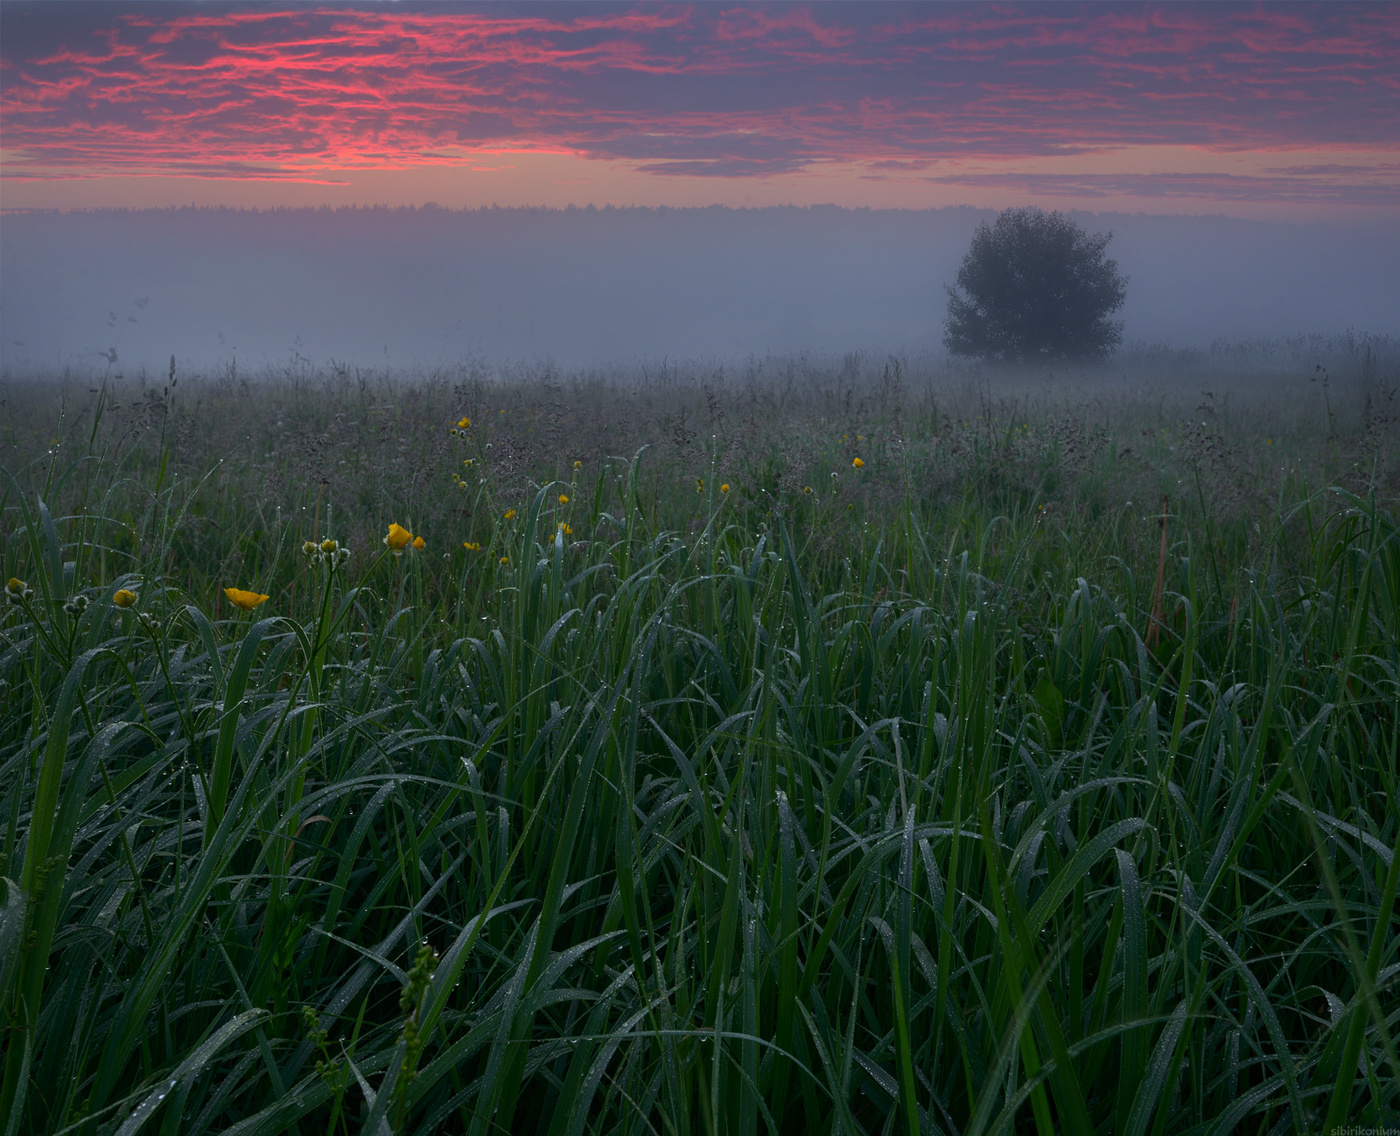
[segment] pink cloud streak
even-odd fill
[[[1392,5],[899,5],[859,5],[611,8],[603,6],[227,9],[174,5],[88,8],[89,22],[62,26],[50,6],[9,2],[0,57],[0,117],[11,177],[118,172],[278,178],[336,169],[409,168],[439,164],[465,152],[521,150],[633,161],[653,173],[773,174],[828,162],[917,163],[952,157],[1009,158],[1161,145],[1224,151],[1348,150],[1393,155],[1400,147],[1400,8]]]

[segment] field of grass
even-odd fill
[[[803,1133],[1315,1133],[1400,1119],[1400,528],[1397,346],[1332,342],[1181,356],[1141,353],[1090,373],[1004,375],[894,359],[762,360],[740,369],[658,367],[615,376],[530,370],[389,376],[354,373],[0,379],[5,605],[0,619],[0,1028],[4,1028],[0,1136],[28,1133]],[[395,551],[391,524],[420,538]]]

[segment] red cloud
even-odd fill
[[[304,176],[307,171],[435,164],[462,150],[524,149],[636,160],[657,173],[772,174],[824,160],[917,163],[953,155],[1055,154],[1136,144],[1171,144],[1220,149],[1396,151],[1400,100],[1400,7],[1377,5],[922,6],[861,5],[610,8],[554,5],[507,11],[440,7],[235,9],[93,6],[86,27],[45,5],[5,5],[0,108],[11,177],[29,170],[132,171],[228,176]]]

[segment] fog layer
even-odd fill
[[[846,210],[833,207],[755,209],[503,209],[454,211],[427,209],[237,211],[201,209],[7,214],[0,223],[0,364],[14,371],[114,360],[118,369],[163,369],[173,353],[183,369],[254,368],[300,358],[318,364],[430,366],[463,360],[550,359],[569,366],[665,357],[733,357],[765,352],[936,349],[941,340],[946,294],[976,225],[996,214],[967,208],[921,211]],[[1381,227],[1293,225],[1218,218],[1072,214],[1087,230],[1114,232],[1109,251],[1130,279],[1123,318],[1126,339],[1185,346],[1309,333],[1400,333],[1400,222]]]

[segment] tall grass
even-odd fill
[[[0,1115],[10,1132],[618,1132],[1307,1132],[1394,1118],[1400,1108],[1395,897],[1400,881],[1400,542],[1383,454],[1361,485],[1365,423],[1299,433],[1292,470],[1231,497],[1209,456],[1245,469],[1240,432],[1162,426],[1149,405],[1131,420],[1153,467],[1132,466],[1111,426],[1018,403],[979,416],[897,398],[887,371],[843,422],[839,389],[809,430],[733,424],[744,399],[700,390],[659,407],[653,450],[620,458],[551,443],[532,450],[490,402],[555,398],[545,386],[397,394],[459,402],[407,471],[362,444],[357,478],[249,490],[267,453],[250,448],[202,481],[188,447],[206,425],[172,399],[136,434],[95,400],[68,407],[56,451],[11,469],[0,492],[7,522],[0,734],[0,985],[6,1017]],[[427,546],[394,553],[378,541],[390,519],[410,524]],[[249,615],[214,601],[228,583],[273,596]],[[320,538],[349,539],[348,562],[301,552]],[[703,432],[675,419],[684,406],[710,416]]]

